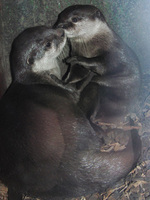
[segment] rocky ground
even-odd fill
[[[130,200],[149,200],[150,198],[150,73],[144,73],[143,76],[143,84],[141,94],[141,105],[137,116],[133,116],[136,123],[136,125],[139,130],[139,134],[141,138],[142,142],[142,154],[140,159],[135,169],[132,170],[125,179],[123,179],[116,184],[111,188],[108,189],[105,193],[101,194],[96,194],[85,197],[75,198],[71,199],[71,200]],[[7,188],[0,184],[0,200],[7,200]],[[31,200],[31,198],[27,197],[25,199]],[[70,200],[69,198],[65,200]]]

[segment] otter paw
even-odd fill
[[[70,57],[66,59],[66,63],[74,65],[75,64],[80,64],[80,57],[76,56],[72,56],[74,57]]]
[[[54,81],[59,82],[60,81],[54,74],[50,74],[50,76]]]

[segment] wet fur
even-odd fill
[[[75,5],[67,8],[59,14],[55,27],[63,27],[70,41],[71,47],[71,57],[67,59],[67,63],[71,64],[70,71],[66,80],[66,84],[74,84],[80,94],[80,99],[78,104],[80,107],[86,114],[89,119],[94,122],[116,123],[124,121],[124,119],[129,113],[134,112],[135,107],[139,94],[140,86],[141,82],[140,78],[141,74],[138,59],[134,53],[108,25],[103,15],[99,9],[90,5]],[[75,18],[77,18],[78,22],[71,21]]]
[[[46,27],[34,27],[26,30],[17,37],[13,44],[10,59],[10,63],[13,76],[13,81],[11,85],[0,101],[0,178],[4,184],[8,187],[8,200],[23,200],[23,195],[27,195],[47,200],[52,199],[61,200],[67,197],[75,197],[96,192],[101,192],[106,188],[127,174],[135,165],[140,155],[141,143],[138,135],[135,131],[129,132],[129,141],[126,148],[122,151],[118,152],[104,153],[100,152],[101,143],[82,111],[74,102],[71,91],[56,81],[51,76],[51,70],[55,65],[49,66],[50,70],[43,71],[44,66],[35,73],[34,68],[34,63],[44,58],[47,51],[51,52],[51,46],[44,50],[48,46],[47,42],[51,41],[55,47],[56,55],[60,46],[64,40],[61,31],[53,30]]]

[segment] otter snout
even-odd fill
[[[60,23],[56,22],[53,26],[54,29],[59,28],[63,29],[64,28],[64,24],[62,23]]]
[[[70,22],[66,22],[62,23],[56,22],[58,23],[55,23],[53,27],[56,28],[67,29],[73,26],[74,25]]]

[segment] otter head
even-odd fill
[[[35,27],[29,28],[22,32],[14,41],[12,45],[12,47],[10,55],[10,63],[12,75],[13,80],[17,80],[18,82],[22,82],[26,77],[28,74],[33,73],[39,73],[53,69],[55,66],[54,62],[62,50],[65,44],[66,40],[66,38],[63,29],[58,29],[54,30],[44,26],[39,26]]]
[[[97,8],[91,5],[74,5],[69,7],[68,7],[59,14],[58,17],[57,21],[54,25],[54,27],[64,28],[62,29],[64,29],[66,33],[68,38],[82,37],[86,37],[90,36],[96,33],[99,29],[103,28],[103,26],[106,26],[106,22],[104,17],[100,10]]]

